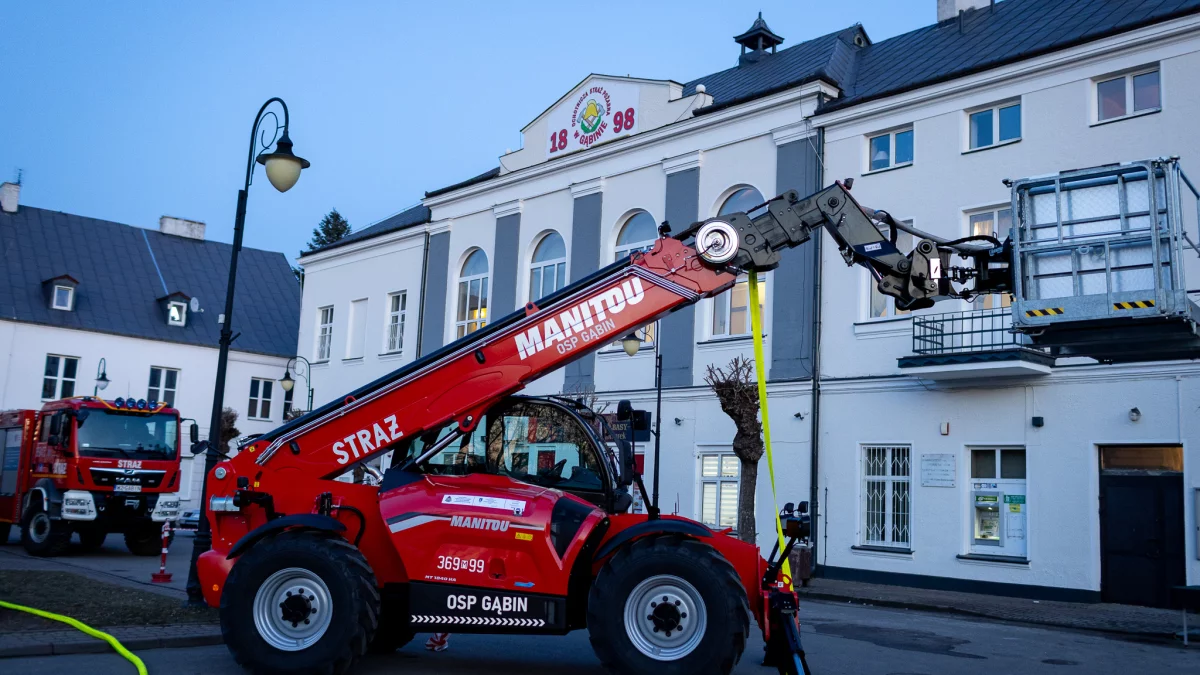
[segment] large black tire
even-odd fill
[[[749,630],[749,607],[745,591],[732,565],[713,548],[697,541],[674,536],[645,537],[619,551],[602,569],[591,589],[588,602],[587,624],[593,649],[605,667],[612,672],[635,675],[726,675],[734,669],[744,650]],[[626,614],[646,623],[627,630]],[[651,657],[648,650],[659,649],[660,658]],[[679,611],[690,606],[697,616]],[[631,633],[639,636],[640,648],[631,637]]]
[[[12,523],[5,522],[0,524],[0,545],[6,545],[11,531]]]
[[[157,556],[161,554],[162,548],[162,534],[161,525],[153,524],[136,526],[125,532],[124,539],[127,549],[133,554],[139,556]],[[175,534],[173,530],[168,537],[168,546],[173,540]]]
[[[65,553],[69,545],[72,532],[70,525],[64,521],[51,519],[48,513],[43,510],[40,500],[34,498],[22,520],[22,531],[21,542],[26,551],[36,557],[53,557]]]
[[[375,654],[390,654],[403,647],[415,637],[409,619],[407,594],[393,593],[385,593],[382,597],[378,628],[369,646],[369,652]]]
[[[311,531],[287,531],[261,541],[237,559],[222,591],[220,609],[221,628],[224,641],[239,664],[259,675],[342,675],[366,651],[376,632],[381,601],[373,572],[360,551],[340,537]]]
[[[100,548],[104,543],[108,533],[104,528],[95,526],[77,526],[76,531],[79,536],[81,552],[91,552]]]

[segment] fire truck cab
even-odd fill
[[[21,543],[31,555],[52,556],[65,552],[73,533],[78,533],[84,549],[100,547],[108,533],[123,532],[127,548],[136,555],[156,555],[160,552],[162,523],[179,517],[180,500],[176,493],[180,483],[180,419],[178,411],[160,402],[119,398],[113,401],[84,396],[47,402],[41,410],[0,411],[0,543],[5,542],[14,523],[21,528]]]

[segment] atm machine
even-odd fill
[[[1023,480],[1006,486],[1003,481],[993,482],[974,482],[971,495],[973,520],[972,527],[971,552],[976,554],[1023,558],[1027,557],[1027,511]]]

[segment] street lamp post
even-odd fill
[[[106,358],[101,358],[98,365],[98,366],[93,397],[97,397],[100,390],[106,389],[110,382],[106,373]]]
[[[218,450],[225,451],[221,446],[223,400],[229,349],[233,338],[232,323],[238,257],[242,243],[248,191],[251,185],[256,162],[264,165],[268,180],[279,192],[285,192],[295,185],[302,169],[310,167],[310,162],[292,154],[293,144],[289,136],[289,116],[287,106],[281,98],[273,97],[261,106],[252,128],[244,186],[238,193],[233,241],[224,311],[222,316],[213,406],[210,422],[209,449],[205,454],[198,527],[195,535],[187,585],[188,605],[203,605],[204,601],[197,573],[197,561],[200,555],[211,548],[211,532],[207,517],[207,503],[206,484],[208,475],[216,464]],[[282,125],[276,112],[266,109],[277,102],[284,112]],[[273,143],[275,152],[266,152]]]
[[[314,390],[311,384],[311,365],[308,360],[304,357],[298,355],[291,358],[285,366],[285,374],[279,381],[285,392],[291,392],[295,385],[295,381],[291,376],[291,372],[295,372],[297,377],[304,378],[308,393],[307,406],[305,412],[311,412],[313,408],[313,402]],[[302,370],[298,367],[302,364],[304,366]]]
[[[652,482],[652,497],[651,504],[658,506],[660,465],[662,398],[662,356],[658,349],[656,339],[655,344],[655,372],[656,410],[654,418],[654,464]],[[634,332],[622,339],[622,346],[627,355],[632,356],[636,355],[640,349],[643,340]]]

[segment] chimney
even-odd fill
[[[183,219],[163,215],[160,219],[160,223],[159,230],[161,233],[204,241],[206,225],[202,222]]]
[[[20,183],[13,183],[5,182],[0,185],[0,211],[7,213],[16,213],[18,209],[20,187]]]
[[[993,3],[993,0],[937,0],[937,20],[940,22],[957,17],[960,12],[984,7]]]

